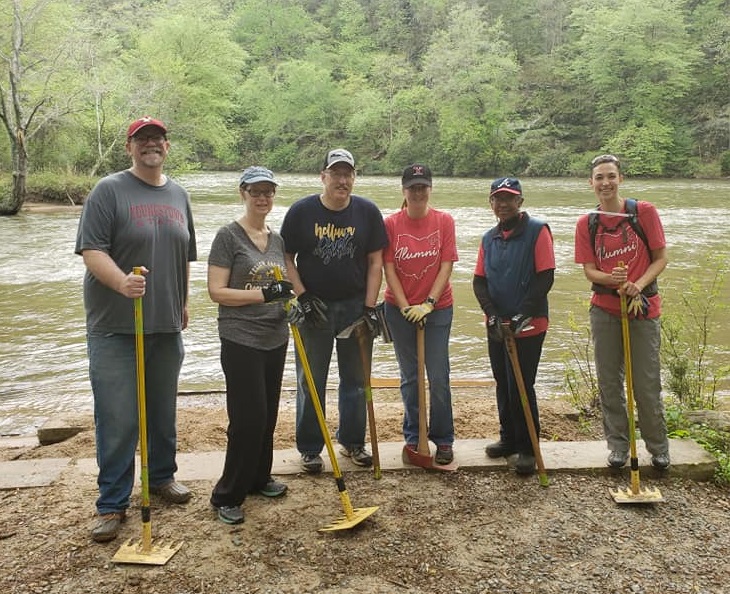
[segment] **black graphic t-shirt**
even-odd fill
[[[327,300],[339,300],[364,295],[366,288],[368,254],[383,249],[388,243],[381,212],[372,201],[352,194],[349,206],[341,211],[332,211],[322,205],[319,193],[305,197],[292,205],[285,216],[280,233],[284,240],[286,252],[294,255],[299,275],[307,290]]]

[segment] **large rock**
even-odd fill
[[[87,428],[80,423],[63,417],[57,417],[47,420],[37,431],[38,442],[42,445],[48,445],[61,442],[73,437]]]

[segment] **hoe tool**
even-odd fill
[[[522,373],[513,332],[509,326],[509,322],[503,325],[503,332],[505,344],[517,385],[530,439],[532,445],[538,471],[539,482],[541,486],[546,487],[550,484],[546,471],[541,453],[539,442],[532,414]]]
[[[366,400],[369,429],[372,453],[374,477],[377,481],[382,477],[381,472],[377,434],[372,393],[371,378],[371,349],[369,332],[365,321],[361,317],[358,320],[346,328],[336,336],[337,338],[348,339],[354,332],[357,338],[362,362],[363,372],[364,388]]]
[[[119,563],[163,565],[182,547],[182,542],[160,543],[154,543],[152,539],[148,468],[145,375],[142,297],[134,299],[136,354],[137,394],[142,493],[141,498],[142,534],[141,540],[136,542],[132,538],[123,544],[112,558],[112,562]],[[141,267],[134,267],[134,274],[141,275]]]
[[[353,508],[334,450],[332,442],[318,395],[301,336],[297,325],[292,323],[290,327],[294,340],[296,351],[299,357],[309,390],[310,396],[325,443],[343,508],[344,516],[319,529],[319,531],[334,531],[350,529],[362,522],[378,510],[379,507]],[[284,279],[279,267],[275,267],[274,272],[276,280]]]
[[[427,469],[451,472],[458,469],[458,465],[454,460],[448,464],[437,464],[431,455],[428,441],[427,410],[425,378],[425,327],[419,323],[416,328],[417,352],[418,394],[419,424],[419,431],[417,451],[404,444],[402,456],[404,462]]]
[[[630,467],[631,483],[630,487],[623,489],[609,490],[612,497],[616,503],[653,503],[665,501],[658,488],[653,489],[641,488],[638,459],[636,444],[636,437],[634,413],[634,404],[632,366],[627,301],[624,293],[620,293],[620,302],[626,389],[630,447]],[[624,265],[620,261],[619,266]]]

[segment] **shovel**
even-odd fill
[[[541,486],[546,487],[549,485],[549,481],[542,457],[535,425],[530,406],[518,356],[514,335],[508,323],[502,325],[505,344],[517,385],[528,431],[538,471],[539,482]]]
[[[377,481],[382,477],[381,472],[377,434],[372,393],[371,380],[371,359],[369,339],[369,332],[365,321],[361,317],[357,321],[347,327],[337,335],[337,339],[348,339],[354,332],[357,338],[362,361],[363,370],[364,388],[366,400],[368,421],[371,445],[372,449],[372,458],[374,477]]]
[[[296,350],[305,376],[311,399],[325,443],[345,515],[326,526],[322,527],[318,531],[335,531],[349,529],[357,525],[377,511],[380,507],[353,508],[334,450],[331,437],[325,421],[324,413],[318,395],[300,332],[296,324],[291,323],[290,327],[294,340]],[[275,279],[279,281],[284,279],[281,270],[277,265],[274,269]]]
[[[182,547],[182,542],[165,544],[152,542],[148,468],[146,403],[143,324],[142,297],[134,299],[136,351],[137,395],[140,450],[142,499],[141,504],[142,528],[142,536],[140,542],[130,539],[122,545],[113,557],[111,562],[137,564],[164,565]],[[137,267],[133,269],[135,275],[141,275],[141,267]]]
[[[416,328],[417,352],[418,394],[419,422],[419,432],[417,450],[413,450],[408,445],[404,445],[402,455],[404,462],[427,469],[443,471],[454,471],[458,469],[458,465],[454,460],[448,464],[437,464],[431,455],[428,440],[426,389],[425,384],[425,327],[419,323]]]
[[[640,485],[640,479],[636,440],[634,409],[632,365],[628,313],[626,297],[624,293],[620,293],[621,318],[626,387],[630,448],[630,464],[631,486],[625,489],[608,490],[616,503],[653,503],[665,501],[659,489],[642,489]],[[619,262],[619,266],[623,266],[623,262]]]

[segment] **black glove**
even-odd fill
[[[294,296],[292,283],[283,280],[273,282],[266,286],[262,287],[262,291],[265,304],[275,300],[287,300],[293,298]]]
[[[503,332],[501,320],[496,316],[493,315],[488,317],[487,326],[487,331],[488,339],[492,340],[496,342],[503,342],[504,337]]]
[[[306,322],[315,326],[323,326],[327,321],[326,311],[327,313],[327,305],[318,297],[308,292],[304,292],[298,297],[298,301],[304,313]]]
[[[511,318],[510,323],[510,328],[515,335],[517,335],[528,327],[533,317],[522,314],[516,314]]]
[[[380,335],[381,330],[379,321],[375,307],[371,307],[365,306],[363,310],[363,318],[372,337],[374,338]]]

